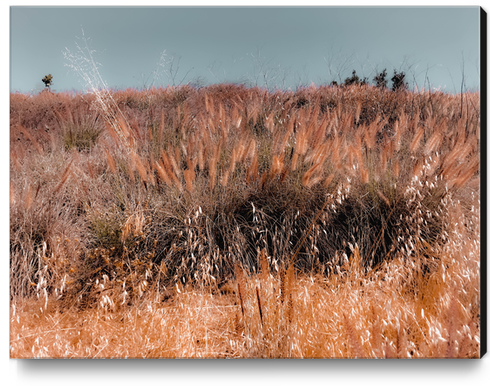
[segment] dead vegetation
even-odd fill
[[[187,86],[144,91],[122,90],[100,99],[91,94],[42,93],[33,97],[11,93],[10,156],[10,243],[11,357],[479,357],[480,349],[480,94],[451,95],[435,92],[389,91],[370,86],[312,87],[292,92],[273,92],[228,84],[196,89]]]

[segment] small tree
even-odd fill
[[[386,88],[387,86],[387,82],[388,82],[386,78],[387,74],[387,70],[385,69],[380,73],[379,73],[374,77],[375,85],[376,87],[381,88]]]
[[[405,77],[405,73],[403,72],[398,73],[395,69],[394,71],[394,75],[391,79],[393,83],[392,88],[393,91],[404,90],[408,89],[408,84],[404,81]]]
[[[353,70],[352,75],[349,79],[349,77],[345,79],[344,84],[345,86],[356,85],[366,85],[368,81],[367,78],[360,79],[357,75],[355,70]]]
[[[356,74],[356,72],[357,71],[353,70],[352,75],[349,79],[349,77],[345,79],[344,83],[347,87],[348,86],[360,83],[359,82],[359,78]]]
[[[47,75],[42,79],[42,81],[45,85],[46,88],[47,86],[48,90],[52,84],[52,78],[53,78],[51,74]]]

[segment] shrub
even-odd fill
[[[387,87],[387,78],[386,80],[387,73],[385,68],[381,73],[376,74],[375,78],[374,76],[375,86],[379,88],[383,88],[383,89]]]
[[[395,68],[394,73],[394,75],[391,80],[392,80],[393,84],[392,85],[392,90],[395,91],[400,91],[404,90],[408,88],[408,84],[404,81],[405,77],[405,73],[403,72],[399,72],[399,74]]]
[[[358,85],[366,85],[368,81],[367,78],[360,79],[357,75],[355,70],[353,70],[352,75],[352,76],[345,79],[344,84],[345,86]]]
[[[52,78],[53,78],[51,74],[47,75],[42,79],[42,81],[45,85],[46,88],[50,88],[50,87],[52,84]]]

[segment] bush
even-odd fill
[[[405,73],[403,72],[398,73],[397,70],[394,70],[394,75],[391,80],[392,80],[393,84],[392,85],[392,90],[395,91],[400,91],[405,90],[408,88],[408,84],[404,81],[405,77]]]
[[[50,88],[50,87],[52,84],[52,78],[53,78],[51,74],[47,75],[42,79],[42,81],[45,85],[46,88]]]
[[[345,79],[344,84],[345,86],[358,85],[366,85],[368,81],[367,78],[363,78],[362,80],[356,75],[356,71],[354,70],[353,69],[352,76]]]
[[[379,88],[383,88],[383,89],[387,87],[387,78],[386,80],[387,73],[385,68],[382,72],[377,74],[374,79],[375,82],[375,86]]]

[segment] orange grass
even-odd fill
[[[407,358],[480,357],[480,94],[449,95],[438,92],[393,92],[372,87],[311,87],[292,92],[274,92],[231,85],[218,85],[196,90],[188,86],[82,95],[45,93],[30,97],[11,94],[10,237],[11,357],[94,358],[125,357],[309,358],[400,357]]]
[[[148,296],[132,306],[110,311],[108,304],[99,304],[96,308],[81,310],[59,307],[55,301],[45,310],[43,300],[21,300],[12,303],[10,320],[11,356],[17,358],[178,358],[318,358],[383,358],[387,357],[410,358],[479,357],[480,329],[478,307],[468,305],[478,299],[477,261],[470,258],[479,252],[476,241],[463,247],[454,246],[443,252],[444,264],[429,278],[419,277],[419,271],[400,261],[385,264],[378,273],[367,276],[361,274],[357,265],[351,263],[344,271],[329,278],[288,274],[286,286],[282,286],[280,274],[241,275],[239,287],[235,281],[228,282],[228,291],[215,293],[194,289],[192,285],[173,288],[170,300],[161,303]],[[287,301],[281,302],[281,288],[285,288]],[[446,284],[456,282],[459,291]]]

